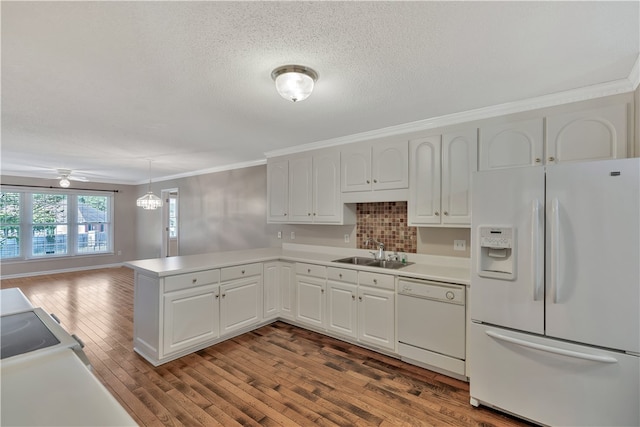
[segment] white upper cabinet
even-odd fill
[[[479,148],[479,170],[485,170],[536,165],[543,163],[543,118],[528,120],[480,127]]]
[[[341,185],[342,192],[362,192],[398,189],[406,189],[408,185],[408,144],[406,140],[398,141],[350,144],[341,149],[341,164],[342,168]]]
[[[340,189],[340,152],[336,150],[324,150],[308,156],[291,158],[289,162],[289,186],[290,190],[289,205],[289,217],[287,222],[298,223],[327,223],[340,224],[345,221],[344,208],[341,200]],[[349,217],[346,222],[353,221],[353,218]]]
[[[617,104],[599,108],[557,115],[551,115],[546,118],[546,163],[557,163],[561,162],[610,159],[627,157],[627,104]]]
[[[408,204],[408,221],[411,226],[433,225],[464,226],[470,225],[471,215],[471,173],[477,169],[477,132],[475,128],[463,131],[427,137],[422,139],[410,141],[411,161],[411,179],[410,194]]]
[[[288,221],[289,198],[289,169],[288,160],[280,160],[267,163],[267,222],[284,222]]]

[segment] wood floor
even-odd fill
[[[275,323],[155,368],[132,351],[133,317],[133,273],[125,267],[5,280],[1,288],[19,287],[33,304],[57,315],[66,329],[84,339],[86,352],[97,376],[140,425],[271,426],[403,426],[520,426],[529,424],[485,408],[473,408],[469,403],[468,384],[340,341],[280,322]]]

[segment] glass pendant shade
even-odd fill
[[[67,188],[70,186],[70,181],[65,177],[66,178],[62,178],[59,182],[60,187]]]
[[[162,199],[153,194],[151,190],[151,160],[149,160],[149,178],[148,191],[145,195],[138,198],[136,202],[136,205],[146,210],[154,210],[160,208],[163,204]]]
[[[290,65],[276,68],[272,73],[272,78],[274,79],[278,93],[284,98],[293,102],[301,101],[309,97],[313,90],[315,82],[318,77],[317,73],[313,70],[307,67],[294,65]]]
[[[150,191],[143,196],[137,199],[137,206],[147,210],[154,210],[161,207],[163,204],[162,200]]]

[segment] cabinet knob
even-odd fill
[[[555,157],[552,156],[547,159],[552,162],[555,161]]]
[[[434,214],[436,215],[434,216],[439,216],[439,212],[437,211],[436,210]]]
[[[378,283],[377,279],[373,279],[373,283],[376,284]]]
[[[226,296],[226,295],[224,292],[222,295],[222,298],[225,298]]]
[[[375,183],[377,183],[377,180],[375,179],[372,181]]]
[[[541,159],[540,158],[536,158],[535,161],[535,163],[540,163],[541,161]]]
[[[323,289],[321,289],[321,293],[324,293],[326,291]]]
[[[284,213],[284,216],[287,216],[287,213]]]
[[[359,300],[360,301],[362,301],[362,297],[360,295]]]
[[[370,184],[370,180],[366,180],[366,183],[369,184]]]
[[[352,294],[352,300],[355,300],[355,295]]]
[[[197,282],[197,278],[193,278],[195,279],[192,279],[192,283],[195,284]]]
[[[316,216],[316,213],[314,211],[313,216]]]
[[[311,269],[308,269],[307,272],[310,273],[311,273]]]
[[[447,216],[449,215],[447,211],[444,211],[444,215]]]
[[[216,299],[219,299],[219,295],[217,293],[215,296]]]
[[[308,216],[311,216],[311,213],[309,211]]]
[[[241,274],[245,275],[243,274],[245,274],[245,270],[241,270]]]

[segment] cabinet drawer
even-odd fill
[[[221,270],[221,280],[224,282],[238,279],[262,274],[262,263],[255,263],[253,264],[249,264],[223,268]]]
[[[296,263],[296,274],[311,276],[326,279],[327,275],[327,268],[323,266],[311,264],[301,263]]]
[[[387,289],[394,290],[395,288],[394,281],[395,283],[395,277],[391,275],[372,273],[359,271],[358,276],[360,285],[370,286],[374,287]]]
[[[330,267],[327,270],[327,275],[329,280],[331,280],[356,284],[357,282],[357,274],[358,274],[357,270],[345,269]]]
[[[217,284],[220,279],[220,271],[217,269],[213,270],[209,270],[172,276],[164,277],[164,292],[169,292],[209,284]]]

